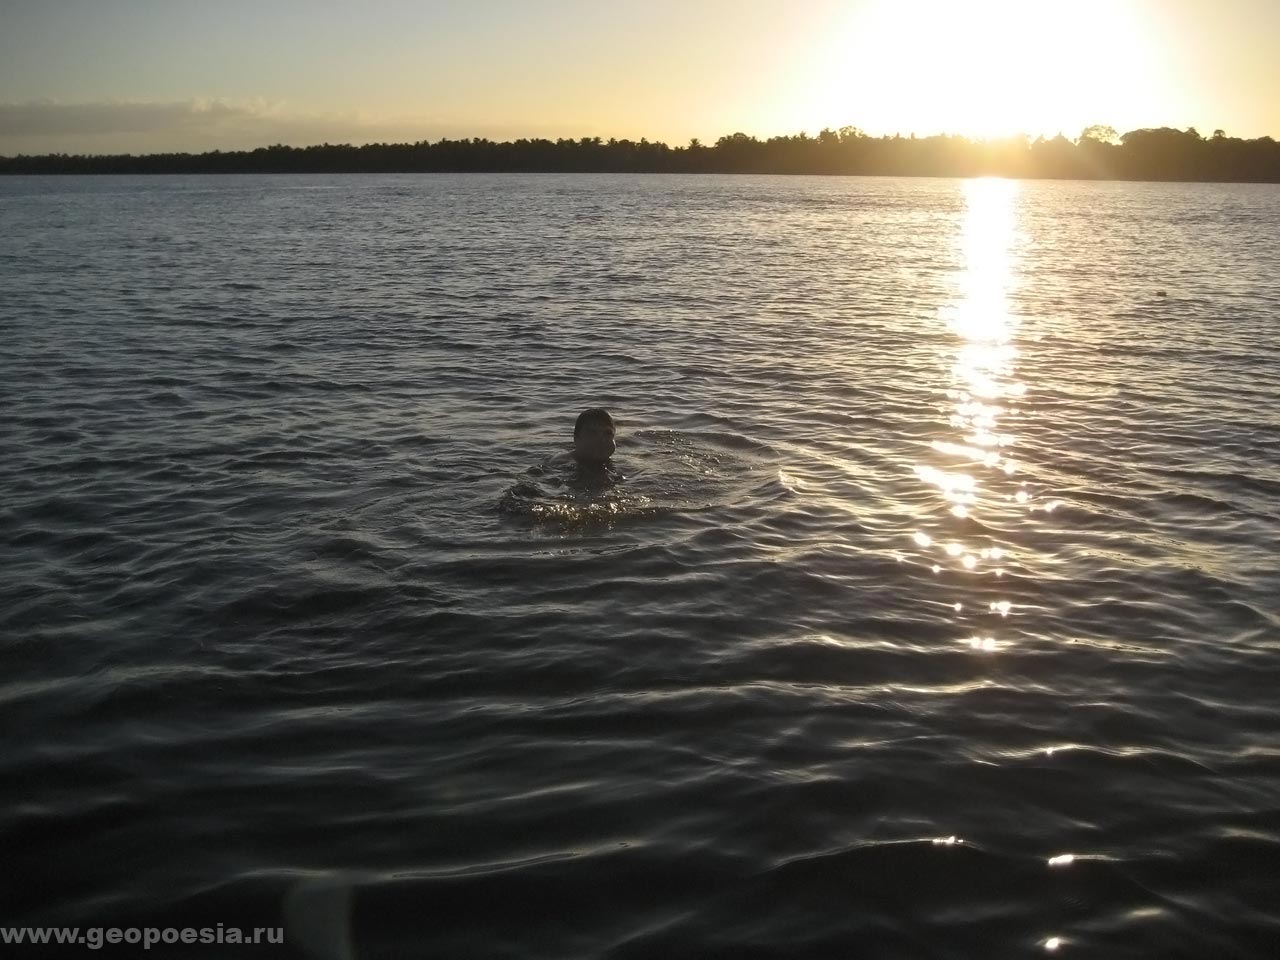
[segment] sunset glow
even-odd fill
[[[374,0],[358,8],[333,0],[298,3],[240,0],[214,5],[179,0],[69,5],[13,0],[0,13],[0,153],[241,149],[266,144],[405,142],[448,138],[603,137],[658,140],[676,146],[740,132],[761,138],[853,126],[873,136],[951,133],[983,138],[1013,134],[1077,137],[1086,126],[1198,128],[1243,137],[1280,136],[1280,62],[1271,48],[1280,30],[1280,4],[1266,0],[1082,0],[1068,5],[1052,0],[659,0],[632,6],[565,0],[529,4],[500,0],[470,5],[436,0]]]
[[[1167,114],[1179,95],[1145,12],[1130,3],[1087,0],[1069,6],[1024,0],[973,0],[963,3],[940,0],[875,0],[851,9],[832,31],[817,62],[791,93],[801,117],[855,117],[859,126],[875,134],[902,132],[954,133],[979,138],[1064,131],[1073,136],[1092,123],[1140,124]]]

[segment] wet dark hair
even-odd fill
[[[574,433],[575,440],[583,428],[594,423],[601,423],[613,426],[614,422],[610,414],[603,408],[598,407],[587,409],[579,415],[575,424]]]

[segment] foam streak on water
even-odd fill
[[[290,947],[243,955],[505,957],[1264,957],[1280,932],[1274,901],[1280,852],[1280,403],[1280,188],[1264,186],[740,177],[475,176],[8,179],[0,181],[0,317],[4,338],[0,530],[0,706],[10,734],[0,760],[9,924],[289,925]],[[618,483],[598,488],[536,467],[565,446],[577,411],[601,403],[619,418]]]

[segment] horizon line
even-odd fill
[[[974,135],[951,131],[924,133],[918,131],[870,134],[855,125],[847,124],[836,128],[825,126],[813,135],[806,130],[761,136],[740,131],[722,135],[714,142],[704,143],[701,138],[691,137],[686,144],[673,144],[663,140],[594,135],[574,137],[525,136],[501,140],[480,136],[425,138],[418,140],[380,140],[295,143],[273,142],[251,147],[225,149],[216,147],[198,151],[174,149],[137,153],[122,152],[90,153],[57,152],[0,154],[0,159],[11,160],[50,157],[101,158],[180,156],[196,157],[213,154],[251,153],[279,148],[301,150],[332,148],[405,147],[458,143],[509,145],[537,143],[603,146],[628,143],[677,151],[696,149],[715,149],[724,141],[765,144],[777,141],[822,141],[827,134],[839,144],[860,140],[959,140],[973,146],[1027,146],[1040,142],[1063,141],[1077,145],[1087,139],[1109,146],[1121,146],[1123,139],[1131,134],[1148,131],[1165,131],[1195,136],[1202,140],[1221,139],[1245,142],[1276,141],[1275,137],[1267,133],[1253,138],[1235,137],[1216,127],[1208,138],[1193,125],[1182,129],[1166,125],[1136,127],[1121,133],[1110,125],[1092,124],[1083,128],[1078,136],[1070,137],[1060,130],[1052,136],[1044,133],[1035,135],[1022,131],[999,135]],[[1105,139],[1086,137],[1091,130],[1108,135]]]

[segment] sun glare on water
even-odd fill
[[[850,123],[873,133],[955,133],[977,138],[995,138],[1019,133],[1075,136],[1093,122],[1122,125],[1132,117],[1157,115],[1170,92],[1154,58],[1155,44],[1130,0],[1083,0],[1070,4],[1042,0],[869,0],[845,6],[844,20],[830,25],[826,38],[797,76],[797,85],[787,96],[804,123],[832,126]]]
[[[1016,612],[1013,601],[990,592],[1003,577],[1008,555],[1003,539],[1008,533],[1013,515],[1034,508],[1024,482],[1014,478],[1019,468],[1010,453],[1017,437],[1007,432],[1010,415],[1027,390],[1017,376],[1016,319],[1009,296],[1018,283],[1017,181],[985,178],[962,181],[965,213],[956,237],[959,264],[953,301],[939,309],[939,320],[946,325],[953,362],[946,395],[951,409],[946,427],[913,467],[921,482],[937,488],[942,503],[932,502],[916,519],[923,526],[910,537],[918,559],[929,565],[935,577],[948,572],[943,601],[963,616],[967,634],[957,639],[982,656],[1006,649],[1010,642],[997,636],[998,623]]]

